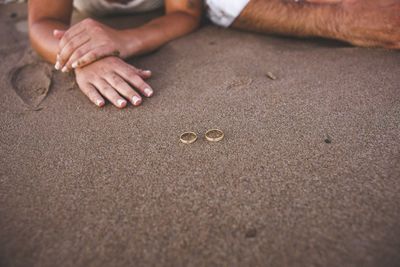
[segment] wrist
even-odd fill
[[[320,29],[319,34],[320,37],[326,38],[341,39],[341,35],[343,34],[342,28],[344,21],[344,15],[341,4],[331,4],[333,5],[328,5],[326,6],[322,17],[324,21],[320,21],[320,25],[326,25],[326,29]]]
[[[120,53],[120,57],[124,59],[128,58],[137,54],[141,51],[142,42],[138,36],[137,30],[135,29],[130,29],[126,30],[120,30],[119,33],[121,41]]]

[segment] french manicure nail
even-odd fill
[[[137,96],[133,96],[132,98],[132,102],[135,106],[140,104],[141,102],[141,98],[140,98]]]
[[[64,66],[61,71],[64,72],[68,72],[68,68],[65,66]]]
[[[96,105],[100,107],[104,104],[104,101],[100,99],[97,99],[96,101]]]
[[[153,94],[153,90],[150,88],[145,88],[144,90],[144,94],[148,97],[152,96]]]
[[[58,70],[61,68],[61,65],[57,59],[57,61],[55,65],[55,69]]]
[[[122,99],[118,99],[120,100],[117,100],[117,105],[120,107],[124,106],[126,103],[126,101]]]
[[[71,67],[72,65],[72,68],[77,68],[78,66],[78,62],[77,61],[73,63],[72,63]]]

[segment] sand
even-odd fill
[[[0,266],[400,266],[400,53],[391,51],[357,48],[329,41],[303,40],[259,35],[224,29],[209,25],[195,33],[170,43],[152,54],[131,60],[135,66],[153,70],[154,76],[149,82],[155,90],[155,96],[140,106],[119,110],[109,104],[103,109],[96,108],[76,87],[71,76],[54,72],[51,66],[41,61],[30,49],[24,25],[26,18],[25,5],[0,6],[0,91],[2,98],[0,104]],[[211,127],[225,131],[225,139],[217,143],[206,142],[203,135]],[[178,141],[183,131],[196,131],[200,137],[194,144],[186,145]],[[138,25],[156,14],[135,17],[132,25]],[[124,19],[110,19],[105,20],[115,25]],[[268,71],[275,76],[275,80],[268,78]]]

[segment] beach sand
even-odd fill
[[[304,40],[259,35],[224,29],[208,25],[197,32],[168,44],[154,53],[129,61],[135,66],[153,71],[154,75],[149,81],[156,93],[138,108],[131,106],[121,111],[108,104],[102,109],[96,108],[75,86],[72,76],[55,72],[52,66],[40,60],[30,48],[26,31],[26,7],[23,3],[0,6],[0,128],[0,266],[400,266],[400,53],[391,51],[357,48],[330,41]],[[205,130],[218,127],[225,132],[225,139],[217,144],[204,141]],[[109,24],[139,25],[158,13],[136,17],[128,23],[126,18],[106,19]],[[200,137],[193,145],[179,143],[180,133],[194,130]],[[277,77],[275,81],[267,76],[268,71]]]

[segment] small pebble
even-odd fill
[[[278,79],[277,78],[273,73],[269,72],[267,72],[266,75],[269,79],[274,80]]]
[[[248,230],[247,230],[245,234],[245,237],[248,238],[253,238],[257,236],[257,230],[253,228]]]
[[[324,141],[325,143],[330,144],[332,143],[332,141],[330,137],[328,136]]]

